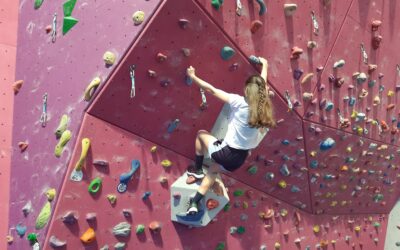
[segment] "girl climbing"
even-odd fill
[[[232,94],[216,88],[210,84],[196,76],[195,70],[191,65],[187,70],[187,75],[201,88],[207,91],[222,101],[229,104],[231,110],[227,132],[224,140],[219,140],[205,130],[198,131],[195,143],[195,164],[194,168],[188,168],[187,175],[192,176],[198,179],[203,179],[200,187],[195,195],[191,200],[187,212],[188,215],[195,215],[198,213],[199,203],[209,189],[214,183],[219,170],[218,165],[212,165],[209,169],[206,177],[202,168],[204,155],[209,157],[220,166],[222,170],[233,172],[243,164],[249,154],[249,150],[256,148],[267,133],[268,129],[276,125],[274,120],[272,104],[268,94],[269,90],[267,83],[267,79],[268,63],[266,59],[260,57],[259,59],[262,65],[262,70],[261,75],[254,75],[248,78],[245,84],[244,93],[244,97],[236,94]]]

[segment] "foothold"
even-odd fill
[[[285,180],[281,180],[278,182],[278,186],[283,189],[285,189],[287,186],[287,184]]]
[[[281,244],[279,242],[275,242],[274,247],[276,250],[282,249],[281,248]]]
[[[179,22],[179,26],[183,29],[186,29],[189,23],[190,23],[189,20],[182,18],[183,19],[179,19],[178,24]]]
[[[224,60],[228,60],[232,58],[235,54],[235,50],[232,48],[228,46],[225,46],[221,49],[220,54],[221,58]]]
[[[311,80],[314,75],[313,73],[308,73],[302,78],[301,83],[302,84],[304,84],[310,82]]]
[[[97,216],[96,213],[87,213],[86,215],[86,219],[88,222],[92,222],[96,220]]]
[[[223,3],[223,0],[211,0],[211,4],[214,9],[219,10],[219,9]]]
[[[356,79],[359,84],[360,84],[366,81],[367,79],[367,75],[365,73],[361,72],[361,73],[357,75]]]
[[[377,65],[373,64],[369,64],[368,67],[368,73],[370,74],[376,70],[377,69]]]
[[[307,48],[309,49],[313,49],[317,47],[317,42],[315,41],[308,41],[307,44]]]
[[[45,194],[46,195],[49,202],[53,201],[56,195],[56,189],[52,188],[51,188],[47,190]]]
[[[145,13],[142,11],[137,11],[133,13],[132,18],[133,21],[136,26],[141,24],[141,22],[142,24],[145,18]]]
[[[254,64],[261,64],[261,62],[259,58],[254,55],[252,55],[249,57],[249,61]]]
[[[208,199],[206,202],[206,206],[208,210],[211,210],[216,208],[220,205],[219,204],[218,200],[212,199]]]
[[[145,225],[143,224],[138,224],[136,227],[136,234],[140,234],[144,233],[145,227]]]
[[[327,111],[331,111],[332,110],[334,106],[333,102],[328,101],[325,106],[325,110]]]
[[[148,76],[152,78],[156,77],[156,72],[152,70],[148,70]]]
[[[22,87],[24,81],[22,80],[17,80],[19,81],[15,81],[12,86],[13,87],[14,95],[18,94],[20,90]]]
[[[107,198],[111,205],[114,205],[116,203],[117,199],[116,195],[112,194],[108,194],[107,197]]]
[[[161,231],[161,224],[157,221],[153,221],[148,225],[150,226],[148,226],[151,231],[156,233]]]
[[[372,39],[372,46],[374,50],[375,48],[375,50],[379,48],[380,46],[380,44],[382,40],[383,39],[381,35],[374,35]]]
[[[109,250],[109,246],[107,244],[105,245],[98,250]]]
[[[317,234],[320,232],[320,226],[318,225],[314,225],[313,227],[313,231],[316,235]]]
[[[27,227],[22,225],[21,223],[18,223],[15,228],[17,233],[20,237],[23,237],[25,234],[27,230]]]
[[[256,33],[263,25],[263,23],[262,22],[258,20],[253,20],[255,21],[252,21],[251,25],[250,30],[252,34]]]
[[[32,204],[30,200],[24,205],[25,206],[21,209],[25,217],[32,211]]]
[[[94,229],[90,227],[89,227],[80,238],[81,241],[86,244],[90,244],[92,242],[96,239],[96,235]]]
[[[237,197],[245,195],[244,194],[244,190],[240,189],[236,189],[233,193],[234,196]]]
[[[225,250],[225,243],[223,242],[219,242],[215,249],[216,250]]]
[[[67,129],[69,119],[68,115],[64,114],[61,118],[60,122],[57,128],[56,129],[55,134],[57,139],[61,137],[62,135]]]
[[[345,60],[341,59],[341,60],[335,62],[333,66],[334,69],[340,68],[344,66],[345,64]]]
[[[102,167],[104,168],[109,166],[109,164],[106,160],[96,159],[94,160],[93,161],[93,165],[97,166],[98,167]]]
[[[37,234],[35,233],[31,233],[27,235],[27,238],[28,240],[31,244],[32,246],[35,242],[39,241],[37,239]]]
[[[291,50],[291,54],[290,59],[294,59],[292,60],[298,59],[303,52],[304,51],[300,48],[295,46],[295,48],[294,46]]]
[[[173,121],[168,125],[167,132],[170,133],[174,132],[177,128],[180,122],[180,120],[178,119],[176,119]]]
[[[70,130],[65,130],[62,134],[59,140],[59,141],[55,147],[54,154],[55,156],[59,158],[59,156],[60,158],[64,148],[69,141],[71,139],[72,135]]]
[[[100,191],[102,184],[102,179],[98,177],[96,177],[96,178],[92,180],[88,187],[88,189],[89,193],[93,195],[96,194]]]
[[[303,94],[303,101],[311,101],[313,98],[313,93],[305,92]]]
[[[99,77],[95,77],[89,84],[86,88],[84,92],[84,100],[86,101],[90,101],[93,96],[95,91],[100,84],[101,82],[101,78]]]
[[[63,24],[62,31],[63,35],[67,34],[79,21],[79,20],[73,17],[69,16],[64,16],[63,20]]]
[[[331,138],[326,138],[325,140],[320,143],[320,149],[321,151],[325,151],[331,149],[335,144],[335,140]]]
[[[292,16],[295,12],[297,9],[297,4],[291,3],[289,4],[284,4],[284,12],[286,16]]]
[[[283,164],[280,169],[280,172],[283,176],[287,176],[286,177],[290,175],[290,172],[287,165],[285,164]]]
[[[117,187],[117,191],[120,193],[122,193],[126,192],[129,181],[133,178],[133,176],[140,166],[140,161],[138,160],[132,160],[131,163],[131,167],[130,171],[125,173],[121,174],[119,179],[119,183]]]
[[[28,148],[29,144],[28,142],[20,142],[18,143],[18,147],[19,147],[21,152],[23,152]]]
[[[132,211],[129,209],[124,209],[123,208],[122,213],[125,218],[131,218],[132,216]]]
[[[294,193],[300,192],[301,191],[299,187],[295,185],[294,184],[291,188],[291,192]]]
[[[258,170],[258,166],[257,165],[254,165],[250,166],[247,170],[247,171],[250,175],[254,175],[256,174]]]
[[[293,74],[293,76],[295,80],[299,80],[301,77],[303,73],[303,70],[299,69],[294,69]]]
[[[39,9],[41,6],[44,0],[34,0],[34,9]]]
[[[70,178],[70,180],[78,182],[82,180],[83,179],[83,175],[82,168],[85,162],[86,157],[90,147],[90,139],[86,138],[83,138],[81,144],[81,154],[79,159],[75,165],[75,167],[71,173]]]
[[[268,180],[273,180],[274,178],[274,173],[270,172],[267,172],[265,178]]]
[[[395,104],[389,104],[386,109],[388,111],[393,110],[395,108]]]
[[[166,184],[168,182],[168,178],[165,176],[160,176],[159,178],[159,182],[162,184]]]
[[[67,244],[67,242],[65,241],[59,240],[61,239],[56,238],[56,236],[52,235],[49,240],[49,245],[53,248],[61,248],[66,246]]]
[[[61,217],[63,223],[71,225],[76,223],[77,221],[77,217],[73,211],[68,211],[67,213],[66,211],[66,215],[65,213],[62,218]]]
[[[126,247],[126,243],[124,242],[119,242],[114,245],[115,250],[124,250]]]
[[[373,32],[377,31],[380,26],[381,26],[382,22],[383,21],[377,20],[373,20],[371,24],[371,31]]]
[[[150,191],[146,191],[142,196],[142,200],[146,200],[150,197],[151,193]]]
[[[51,206],[50,202],[47,201],[41,210],[36,220],[36,223],[35,228],[38,230],[44,228],[45,226],[48,222],[50,218],[51,212]]]
[[[181,50],[183,54],[185,57],[189,57],[191,54],[191,50],[188,48],[182,48]]]
[[[131,229],[131,225],[129,223],[125,222],[122,222],[113,227],[113,228],[112,232],[114,236],[127,237],[130,235]]]
[[[63,10],[64,16],[71,16],[77,0],[66,0],[68,1],[64,2],[63,6]]]
[[[264,15],[265,12],[266,14],[267,9],[266,4],[265,6],[264,0],[256,0],[256,1],[259,5],[260,6],[259,13],[260,16]]]
[[[110,51],[106,51],[103,56],[103,59],[106,65],[109,66],[113,65],[115,63],[116,59],[116,57],[114,53]]]
[[[334,85],[336,88],[340,88],[345,82],[344,83],[344,78],[340,77],[337,77],[337,79],[336,77],[334,81]]]

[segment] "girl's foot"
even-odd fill
[[[196,178],[197,179],[202,179],[206,176],[205,175],[202,168],[198,169],[197,169],[193,166],[192,165],[187,168],[187,172],[186,172],[188,176],[192,176]]]

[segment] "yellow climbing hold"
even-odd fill
[[[286,209],[282,209],[280,210],[280,214],[282,217],[286,217],[288,213],[288,210]]]
[[[330,204],[331,207],[335,207],[338,203],[337,201],[332,201]]]
[[[56,190],[54,188],[50,188],[52,189],[48,189],[46,192],[46,195],[49,202],[53,201],[56,195]]]
[[[166,168],[170,167],[172,164],[173,163],[169,160],[166,159],[161,161],[161,165]]]
[[[60,157],[62,153],[65,146],[71,138],[71,131],[69,130],[65,130],[62,134],[60,139],[57,145],[56,145],[54,153],[56,157]]]
[[[113,65],[115,62],[116,58],[115,54],[110,51],[106,51],[103,56],[103,59],[106,65]]]
[[[353,119],[357,117],[358,113],[359,112],[357,112],[354,110],[353,110],[351,115],[351,119],[352,117]]]
[[[107,198],[111,205],[114,205],[116,203],[117,199],[116,195],[112,194],[108,194],[107,197]]]
[[[358,135],[362,135],[364,130],[363,129],[362,127],[357,127],[357,131]]]
[[[248,202],[244,201],[243,202],[243,209],[247,209],[248,207]]]
[[[346,151],[347,153],[351,153],[352,151],[352,149],[349,145],[347,148],[346,146]]]
[[[391,90],[389,90],[387,94],[388,97],[391,97],[395,95],[395,92]]]
[[[315,233],[319,233],[320,231],[320,226],[318,225],[314,225],[313,228],[313,232]]]
[[[75,170],[77,171],[81,171],[82,168],[86,158],[88,151],[90,147],[90,139],[86,138],[83,138],[82,141],[82,145],[81,154],[79,159],[75,166]]]
[[[46,203],[41,210],[36,220],[36,224],[35,226],[37,230],[42,229],[48,222],[50,218],[51,212],[51,206],[50,202],[46,202]]]
[[[285,180],[281,180],[280,182],[279,180],[278,186],[283,189],[287,187],[287,184]]]
[[[347,165],[343,165],[340,167],[340,171],[341,171],[345,172],[349,170],[348,166]]]
[[[311,157],[315,157],[317,155],[317,151],[311,151],[310,154]]]
[[[150,150],[151,153],[155,153],[157,150],[157,146],[152,146]]]
[[[281,244],[279,242],[275,242],[274,247],[276,250],[280,249],[281,248]]]
[[[64,131],[66,131],[69,119],[69,118],[65,113],[61,118],[60,122],[57,128],[56,129],[55,134],[57,138],[60,138],[62,135]]]
[[[92,97],[93,96],[96,89],[99,85],[101,82],[101,78],[99,77],[95,77],[89,84],[85,90],[84,95],[84,100],[86,101],[90,101]]]
[[[361,226],[355,226],[354,229],[355,232],[358,233],[361,231]]]

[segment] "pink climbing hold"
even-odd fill
[[[380,46],[380,44],[382,40],[382,36],[380,35],[375,35],[374,37],[373,35],[372,42],[372,46],[374,50],[375,48],[375,50],[379,48]]]
[[[296,46],[294,46],[291,50],[291,55],[290,59],[291,59],[295,60],[298,59],[303,52],[304,51],[300,48]]]
[[[23,84],[23,80],[19,80],[15,82],[14,82],[12,86],[13,86],[14,93],[15,95],[18,94]]]
[[[167,56],[160,52],[157,54],[157,60],[160,62],[162,62],[166,60],[167,58]]]
[[[148,72],[149,77],[154,78],[156,76],[156,72],[152,70],[149,69]]]
[[[253,34],[257,32],[263,25],[263,23],[261,21],[257,20],[253,21],[252,21],[250,30]]]
[[[379,26],[380,27],[382,23],[383,22],[379,20],[375,20],[373,21],[372,21],[371,25],[371,29],[373,32],[378,30]]]

